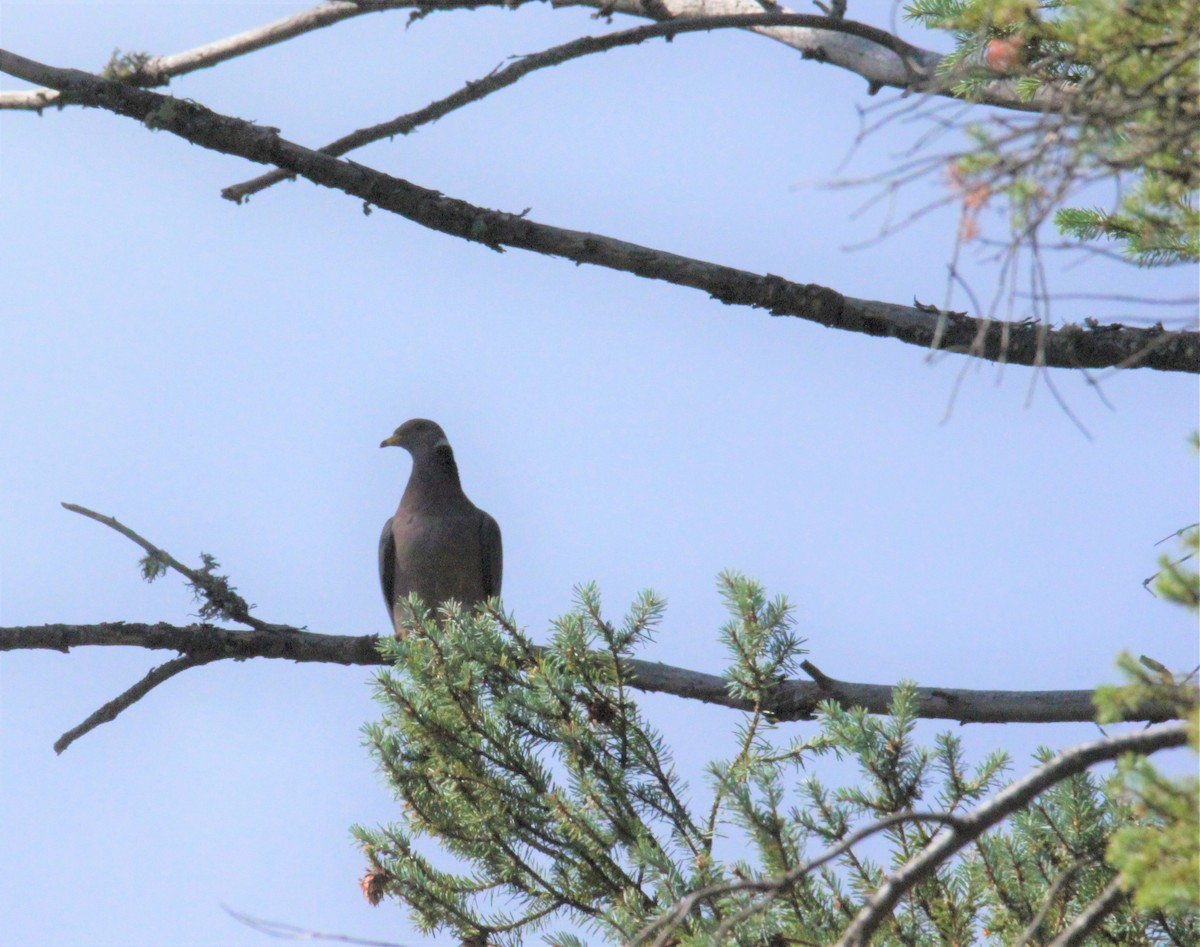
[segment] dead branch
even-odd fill
[[[204,665],[222,656],[217,654],[207,655],[192,653],[174,659],[151,670],[143,679],[114,699],[101,707],[80,724],[64,733],[54,744],[54,752],[59,755],[76,740],[101,724],[115,720],[120,713],[147,694],[150,690],[174,676],[190,668]]]
[[[769,25],[815,27],[856,36],[890,49],[911,65],[915,72],[925,72],[920,65],[924,52],[883,31],[858,22],[811,15],[760,12],[756,14],[696,17],[682,21],[672,20],[598,36],[585,36],[536,53],[517,57],[514,63],[494,70],[480,79],[467,82],[462,88],[417,110],[369,127],[359,129],[320,148],[321,153],[340,156],[379,140],[408,134],[420,126],[434,122],[452,112],[513,84],[534,71],[559,65],[571,60],[625,46],[636,45],[655,38],[671,39],[680,34]],[[223,196],[236,202],[293,176],[276,170],[222,190]]]
[[[351,636],[329,635],[294,629],[288,632],[230,629],[203,623],[181,626],[164,623],[109,622],[93,624],[58,624],[0,627],[0,651],[53,650],[68,653],[72,648],[120,646],[208,655],[235,660],[258,658],[373,667],[387,664],[376,651],[376,635]],[[917,687],[918,717],[972,723],[1030,723],[1089,722],[1095,719],[1092,690],[1013,691],[931,687]],[[893,686],[842,681],[826,677],[821,681],[786,680],[776,686],[767,711],[775,721],[810,720],[826,699],[847,708],[859,705],[876,714],[890,714]],[[650,661],[630,660],[630,685],[642,691],[668,694],[741,711],[754,712],[753,703],[730,696],[724,677]],[[1136,721],[1161,721],[1179,718],[1181,707],[1160,701],[1141,704],[1126,719]]]
[[[171,55],[150,57],[126,77],[126,81],[143,87],[168,85],[172,78],[212,66],[356,16],[385,9],[385,4],[362,4],[351,2],[327,2],[293,15],[223,39]],[[40,111],[48,107],[63,105],[60,91],[45,87],[26,91],[0,91],[0,109]]]
[[[322,185],[332,187],[432,229],[498,250],[515,247],[703,290],[724,303],[767,309],[771,314],[797,316],[830,327],[897,339],[927,348],[940,338],[940,349],[1013,364],[1074,368],[1100,368],[1121,365],[1200,373],[1200,332],[1096,325],[1057,328],[973,318],[964,313],[853,298],[821,285],[793,282],[771,274],[757,274],[597,235],[539,223],[518,214],[489,210],[354,163],[317,152],[284,139],[277,131],[213,112],[203,106],[72,69],[58,69],[0,49],[0,72],[60,89],[73,103],[107,109],[209,149],[277,166]]]
[[[911,46],[893,35],[840,17],[808,16],[814,23],[750,27],[753,31],[795,49],[805,58],[839,67],[863,77],[872,93],[886,86],[950,97],[956,77],[935,77],[941,54]],[[299,13],[223,39],[171,55],[150,57],[129,72],[125,79],[140,86],[166,85],[173,78],[235,58],[365,13],[410,9],[410,19],[441,11],[495,7],[512,9],[530,0],[341,0],[323,3]],[[572,0],[568,3],[552,2],[552,6],[594,6],[598,11],[594,16],[610,18],[614,13],[676,22],[687,19],[761,14],[763,6],[753,0],[661,0],[650,6],[639,0]],[[1023,100],[1012,80],[1001,77],[991,83],[979,102],[1017,111],[1043,111],[1061,106],[1061,92],[1050,87],[1039,90],[1031,101]],[[0,109],[41,111],[47,107],[67,105],[57,88],[45,87],[26,91],[0,91]],[[878,34],[861,33],[856,27]]]
[[[224,576],[213,575],[214,558],[204,555],[205,569],[194,570],[117,520],[74,504],[62,503],[63,507],[112,528],[148,553],[142,564],[143,577],[154,579],[158,568],[169,568],[182,575],[202,602],[201,616],[228,619],[249,626],[249,630],[221,628],[207,623],[182,627],[119,622],[88,625],[49,625],[0,628],[0,652],[41,649],[68,653],[73,646],[127,646],[176,651],[181,656],[154,669],[138,682],[59,738],[54,747],[59,754],[82,735],[115,718],[163,682],[186,670],[223,659],[244,660],[251,657],[285,658],[294,661],[376,666],[388,663],[379,655],[376,636],[347,637],[316,634],[288,625],[268,623],[250,614],[251,608]],[[801,665],[814,681],[784,681],[776,685],[765,707],[732,695],[723,677],[647,661],[629,660],[630,685],[642,691],[665,693],[749,712],[764,713],[779,721],[812,719],[822,701],[832,701],[846,708],[859,706],[878,714],[891,713],[892,686],[849,683],[831,678],[808,660]],[[1092,691],[1009,692],[926,688],[918,689],[918,716],[967,722],[1041,722],[1092,721],[1095,715]],[[1128,719],[1158,721],[1178,718],[1185,708],[1174,702],[1148,702],[1131,713]],[[1190,696],[1193,703],[1200,697],[1193,688]]]
[[[97,513],[79,505],[63,502],[62,507],[105,525],[129,539],[147,552],[147,556],[143,561],[143,574],[150,581],[157,575],[147,561],[152,560],[183,575],[199,597],[205,601],[207,607],[202,609],[202,617],[218,617],[241,623],[263,632],[291,632],[296,630],[289,626],[267,623],[250,614],[251,607],[223,577],[214,575],[211,568],[215,560],[199,570],[191,569],[129,528],[112,517]]]

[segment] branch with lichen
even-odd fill
[[[523,215],[489,210],[358,164],[338,159],[284,139],[277,130],[219,114],[199,105],[74,70],[54,68],[0,49],[0,71],[59,87],[75,102],[112,111],[207,148],[284,169],[435,230],[500,251],[514,247],[703,290],[722,303],[765,309],[774,315],[799,317],[830,327],[901,340],[911,344],[1005,363],[1067,368],[1140,367],[1200,373],[1200,332],[1117,326],[1060,327],[992,320],[921,304],[910,306],[856,299],[819,284],[793,282],[771,274],[757,274],[638,245],[597,234],[575,231],[536,222]]]
[[[59,624],[0,628],[0,651],[55,650],[67,653],[74,647],[121,646],[177,651],[182,657],[151,671],[144,679],[63,736],[56,745],[58,752],[98,725],[110,721],[158,685],[184,670],[220,659],[244,660],[253,657],[374,667],[387,662],[377,652],[375,635],[353,637],[318,634],[290,625],[267,622],[251,614],[252,608],[225,576],[214,573],[218,563],[212,555],[201,553],[202,567],[192,568],[116,519],[75,504],[63,503],[63,508],[105,525],[139,546],[145,553],[138,562],[143,579],[153,581],[170,569],[183,577],[197,598],[202,623],[186,626],[121,622],[77,625]],[[790,639],[753,679],[715,675],[640,659],[609,656],[623,686],[647,692],[663,693],[739,710],[751,710],[774,722],[811,719],[822,701],[881,714],[890,713],[894,687],[835,680],[807,659],[798,665],[812,680],[787,679],[783,675],[793,664],[783,653],[791,647]],[[984,691],[955,688],[915,688],[917,716],[966,722],[1058,722],[1094,720],[1093,690],[1027,691]],[[1200,692],[1190,683],[1173,691],[1125,699],[1113,719],[1160,721],[1182,716],[1200,699]],[[234,621],[250,629],[227,629],[208,623],[212,619]],[[746,580],[723,577],[724,587],[731,591]],[[768,619],[768,627],[778,623],[778,615]],[[600,700],[596,711],[603,714],[605,703]]]
[[[270,636],[299,631],[291,626],[270,624],[250,614],[252,608],[230,583],[228,577],[214,572],[219,564],[213,555],[201,553],[202,566],[198,569],[190,568],[115,519],[78,505],[64,502],[64,508],[109,527],[144,549],[146,553],[139,561],[141,576],[150,583],[171,569],[186,579],[199,605],[198,618],[239,622],[260,634]],[[156,687],[184,671],[233,655],[220,646],[218,639],[207,632],[209,626],[202,626],[178,657],[153,669],[134,685],[96,711],[80,724],[64,733],[53,745],[59,755],[77,739],[104,723],[110,722]],[[10,643],[19,636],[13,634]]]
[[[745,24],[741,26],[796,50],[802,57],[841,68],[865,78],[872,94],[885,86],[942,95],[953,95],[951,83],[937,77],[940,54],[912,46],[886,31],[844,19],[844,10],[830,9],[827,16],[793,14],[771,3],[771,15],[781,18],[779,24]],[[103,72],[105,76],[145,87],[165,85],[174,78],[236,58],[367,13],[411,9],[410,22],[435,12],[494,7],[515,8],[530,0],[375,0],[355,2],[327,2],[276,21],[195,48],[160,57],[141,51],[114,52]],[[615,13],[680,23],[687,21],[763,15],[764,4],[733,0],[663,0],[651,9],[637,0],[583,0],[575,5],[596,7],[595,18],[610,18]],[[1020,94],[1014,82],[993,75],[990,87],[980,93],[989,104],[1018,110],[1043,109],[1054,102],[1047,89],[1032,101]],[[0,109],[37,110],[69,104],[56,88],[45,87],[24,91],[0,91]]]
[[[669,41],[678,35],[727,29],[746,29],[765,26],[814,28],[859,37],[892,51],[912,72],[915,81],[931,74],[924,65],[930,55],[885,31],[857,22],[811,15],[778,12],[690,17],[601,35],[580,37],[537,53],[513,57],[514,61],[419,109],[350,133],[320,148],[321,153],[339,156],[380,140],[410,133],[421,126],[438,120],[453,112],[514,84],[535,71],[560,65],[575,59],[662,38]],[[293,176],[284,171],[275,170],[242,183],[223,188],[221,196],[239,203],[250,196]]]
[[[158,56],[142,51],[114,51],[101,74],[105,77],[145,87],[168,85],[171,79],[233,59],[350,18],[401,4],[336,2],[326,2],[310,9],[241,33],[174,54]],[[64,103],[60,90],[45,87],[26,91],[0,91],[0,109],[41,111],[49,107],[63,107]]]

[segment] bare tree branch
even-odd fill
[[[958,77],[936,77],[941,54],[909,45],[892,34],[836,17],[805,16],[813,23],[754,27],[752,30],[799,51],[803,57],[842,68],[865,78],[872,94],[885,86],[953,97],[952,88]],[[499,7],[512,9],[531,0],[359,0],[355,2],[329,2],[233,36],[175,54],[152,57],[132,71],[127,80],[142,86],[166,85],[174,77],[211,66],[365,13],[408,8],[412,19],[437,11]],[[551,7],[586,6],[597,8],[596,16],[609,18],[616,13],[659,20],[677,20],[762,14],[765,5],[787,15],[785,8],[750,0],[657,0],[652,5],[639,0],[551,0]],[[1049,86],[1039,90],[1032,100],[1022,100],[1013,81],[1000,77],[991,82],[980,103],[1021,111],[1041,111],[1062,106],[1062,92]],[[0,109],[41,111],[47,107],[68,104],[55,87],[22,91],[0,91]]]
[[[101,724],[115,720],[120,713],[147,694],[150,690],[174,676],[190,668],[204,665],[225,656],[217,653],[206,655],[198,653],[189,653],[152,669],[143,679],[114,699],[101,707],[80,724],[63,734],[54,744],[54,752],[59,755],[76,740]]]
[[[123,535],[145,550],[148,555],[143,562],[143,575],[150,581],[157,575],[145,560],[152,560],[183,575],[199,596],[206,600],[210,614],[241,623],[263,632],[290,632],[296,630],[289,626],[273,625],[250,615],[251,607],[223,577],[214,575],[210,568],[194,570],[182,564],[168,553],[160,549],[114,518],[100,514],[79,505],[63,502],[62,506],[69,511],[77,513],[105,525]]]
[[[0,627],[0,652],[28,650],[54,650],[66,653],[75,647],[120,646],[203,654],[238,660],[258,657],[308,663],[374,666],[387,665],[376,650],[377,637],[326,635],[295,628],[287,632],[229,629],[207,624],[180,626],[163,623],[112,622],[108,623]],[[973,723],[1093,722],[1095,715],[1092,690],[1016,691],[917,687],[918,717]],[[875,714],[890,714],[893,686],[839,681],[826,677],[822,683],[789,679],[776,686],[768,712],[775,721],[810,720],[822,701],[830,700],[844,707],[860,706]],[[741,711],[754,712],[753,702],[732,697],[724,677],[650,661],[631,660],[629,685],[643,691],[668,694]],[[1125,719],[1139,721],[1164,721],[1178,718],[1183,710],[1172,702],[1158,701],[1141,705]],[[1200,698],[1194,690],[1189,692],[1193,701]]]
[[[1200,373],[1200,332],[1098,325],[1048,328],[1036,325],[980,319],[926,305],[910,306],[852,298],[821,285],[792,282],[771,274],[757,274],[597,235],[538,223],[521,215],[489,210],[354,163],[317,152],[284,139],[274,130],[213,112],[203,106],[75,70],[54,68],[0,49],[0,71],[59,89],[74,103],[107,109],[209,149],[280,167],[322,185],[332,187],[435,230],[500,250],[516,247],[703,290],[724,303],[763,308],[774,314],[801,317],[829,327],[894,338],[927,348],[938,338],[942,350],[1016,364],[1074,368],[1098,368],[1121,365]]]
[[[410,4],[362,4],[351,2],[326,2],[301,12],[230,37],[174,54],[150,58],[126,78],[128,82],[142,86],[168,85],[171,78],[218,64],[361,14],[380,11],[390,6],[406,6]],[[47,107],[63,105],[60,92],[49,87],[23,91],[0,91],[0,109],[40,111]]]
[[[534,71],[559,65],[570,60],[644,42],[656,38],[672,39],[679,34],[763,25],[819,27],[867,39],[892,50],[899,56],[913,63],[919,62],[924,52],[881,30],[854,21],[838,20],[820,16],[761,11],[753,14],[697,17],[681,21],[673,20],[598,36],[585,36],[534,54],[517,57],[512,64],[496,69],[481,79],[468,82],[460,89],[417,110],[366,128],[359,129],[319,149],[322,153],[339,156],[376,141],[409,133],[419,126],[433,122],[452,112],[513,84]],[[276,170],[222,190],[223,197],[237,202],[274,184],[293,177],[285,172]]]
[[[1049,943],[1046,947],[1073,947],[1084,942],[1088,935],[1094,931],[1108,914],[1112,912],[1126,896],[1121,886],[1119,876],[1112,880],[1096,898],[1087,905],[1071,924]]]
[[[374,636],[348,637],[314,634],[292,626],[268,623],[249,615],[250,607],[225,578],[211,573],[212,556],[203,570],[194,570],[117,520],[72,503],[61,506],[111,528],[148,552],[142,563],[143,576],[153,580],[159,567],[176,570],[206,603],[200,614],[228,618],[250,626],[250,631],[226,629],[207,624],[180,627],[165,624],[105,623],[94,625],[50,625],[0,628],[0,651],[45,649],[67,652],[74,646],[117,645],[176,650],[182,656],[150,671],[144,679],[102,707],[55,742],[59,754],[78,738],[103,723],[109,722],[159,684],[186,669],[219,660],[264,657],[348,665],[384,665]],[[822,701],[833,701],[845,707],[861,706],[873,713],[890,713],[892,694],[891,686],[855,684],[832,679],[808,660],[800,665],[815,681],[784,681],[776,685],[766,706],[733,696],[724,678],[652,662],[629,660],[630,685],[643,691],[667,693],[786,720],[810,719]],[[1091,691],[1028,692],[986,692],[926,688],[917,690],[919,716],[977,722],[1039,722],[1095,719]],[[1179,718],[1184,710],[1177,702],[1164,701],[1140,706],[1128,719],[1159,720]],[[1192,704],[1200,698],[1195,686],[1189,693]]]
[[[961,74],[938,76],[938,68],[944,56],[933,51],[911,47],[912,53],[903,57],[894,50],[864,37],[832,29],[827,23],[819,27],[756,27],[753,31],[797,50],[804,58],[835,66],[858,75],[866,80],[871,95],[885,87],[956,98],[952,90],[961,78]],[[567,0],[572,5],[599,7],[600,15],[616,13],[659,19],[684,19],[707,16],[758,13],[765,7],[776,8],[774,3],[757,0],[656,0],[653,4],[638,0]],[[1018,94],[1016,81],[995,77],[976,98],[979,103],[1020,111],[1040,112],[1060,108],[1069,97],[1061,87],[1050,85],[1038,90],[1031,99],[1025,100]],[[841,17],[831,16],[830,21],[837,22]]]
[[[836,947],[866,947],[880,924],[889,917],[900,899],[919,882],[932,875],[946,859],[1007,817],[1026,806],[1039,794],[1064,779],[1097,764],[1130,753],[1145,755],[1164,749],[1186,745],[1189,727],[1186,722],[1177,722],[1106,738],[1066,750],[975,809],[959,817],[955,824],[939,832],[922,852],[890,875],[846,929]],[[1115,903],[1108,894],[1116,881],[1086,910],[1107,913]],[[1082,930],[1085,935],[1099,920]],[[1121,897],[1119,888],[1112,897]]]

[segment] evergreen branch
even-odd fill
[[[200,666],[219,659],[223,655],[211,654],[187,653],[153,669],[140,681],[112,700],[106,703],[78,725],[64,733],[54,744],[54,752],[59,755],[77,739],[104,723],[113,721],[123,711],[139,700],[155,687],[187,669]]]
[[[973,318],[964,313],[853,298],[821,285],[792,282],[771,274],[756,274],[602,236],[538,223],[521,215],[489,210],[360,165],[314,151],[284,139],[277,131],[214,112],[200,105],[75,70],[54,68],[0,49],[0,72],[60,89],[68,102],[102,108],[174,134],[201,147],[279,167],[397,214],[429,228],[497,250],[514,247],[703,290],[724,303],[767,309],[774,315],[792,315],[830,327],[896,339],[928,349],[937,340],[941,350],[964,353],[987,360],[1042,367],[1097,368],[1121,365],[1200,373],[1200,331],[1066,325],[1060,328]]]
[[[553,860],[570,862],[578,867],[583,861],[596,877],[609,877],[604,870],[610,867],[620,874],[620,868],[612,863],[601,866],[584,853],[577,853],[565,848],[559,839],[545,829],[545,823],[549,816],[544,802],[540,801],[549,791],[549,786],[538,782],[532,772],[518,759],[501,759],[489,754],[480,747],[463,741],[456,730],[442,727],[425,715],[400,691],[390,687],[387,694],[420,724],[422,729],[437,736],[439,744],[444,747],[458,747],[465,755],[477,755],[488,760],[497,770],[524,780],[532,797],[539,800],[539,820],[535,821],[520,818],[517,814],[520,804],[526,801],[505,780],[497,780],[488,790],[506,797],[511,818],[509,829],[518,830],[524,844]],[[389,774],[393,782],[411,779],[421,780],[429,796],[435,797],[439,792],[421,768],[403,771],[394,771]],[[456,840],[464,843],[477,842],[479,838],[441,824],[438,829],[443,838]],[[428,824],[439,824],[431,814],[421,812],[423,821]],[[410,796],[408,803],[416,809],[421,807]],[[539,877],[530,868],[522,867],[533,877]],[[587,906],[572,905],[582,910]]]
[[[744,771],[750,759],[759,728],[763,722],[763,713],[755,700],[754,705],[750,711],[751,718],[744,726],[744,731],[737,754],[727,768],[717,773],[705,834],[705,852],[710,855],[715,841],[719,815],[724,804],[726,795],[732,786],[745,780],[747,773]]]
[[[646,766],[665,796],[669,805],[656,805],[655,809],[660,815],[669,820],[694,856],[698,858],[704,848],[703,836],[684,803],[679,799],[658,749],[648,737],[642,728],[636,728],[635,733],[645,757]],[[629,686],[640,689],[637,670],[633,665],[643,663],[627,659],[626,663],[631,666],[632,676],[628,678]]]
[[[1019,904],[1014,900],[1012,893],[1007,886],[1000,883],[998,865],[994,864],[987,847],[978,838],[975,842],[975,851],[980,865],[991,889],[1002,907],[1012,915],[1017,916],[1030,913],[1032,906]],[[1001,841],[1011,852],[1012,840],[1010,836],[1002,836]]]
[[[1085,771],[1090,766],[1131,753],[1146,755],[1162,749],[1186,745],[1188,736],[1188,723],[1181,722],[1162,725],[1085,744],[1066,750],[969,813],[959,816],[951,826],[938,834],[923,852],[889,875],[883,885],[872,895],[838,942],[837,947],[866,947],[881,923],[890,916],[900,899],[917,884],[931,876],[945,860],[1012,814],[1024,808],[1039,794],[1067,778]],[[1093,902],[1101,917],[1115,906],[1120,893],[1118,888],[1116,894]],[[1098,918],[1083,930],[1084,935],[1099,922]]]

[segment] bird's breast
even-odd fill
[[[464,604],[472,604],[485,598],[482,571],[482,554],[479,531],[478,512],[473,510],[465,514],[433,515],[400,510],[393,519],[392,530],[395,541],[395,568],[394,597],[399,598],[417,592],[428,607],[435,607],[449,598]]]

